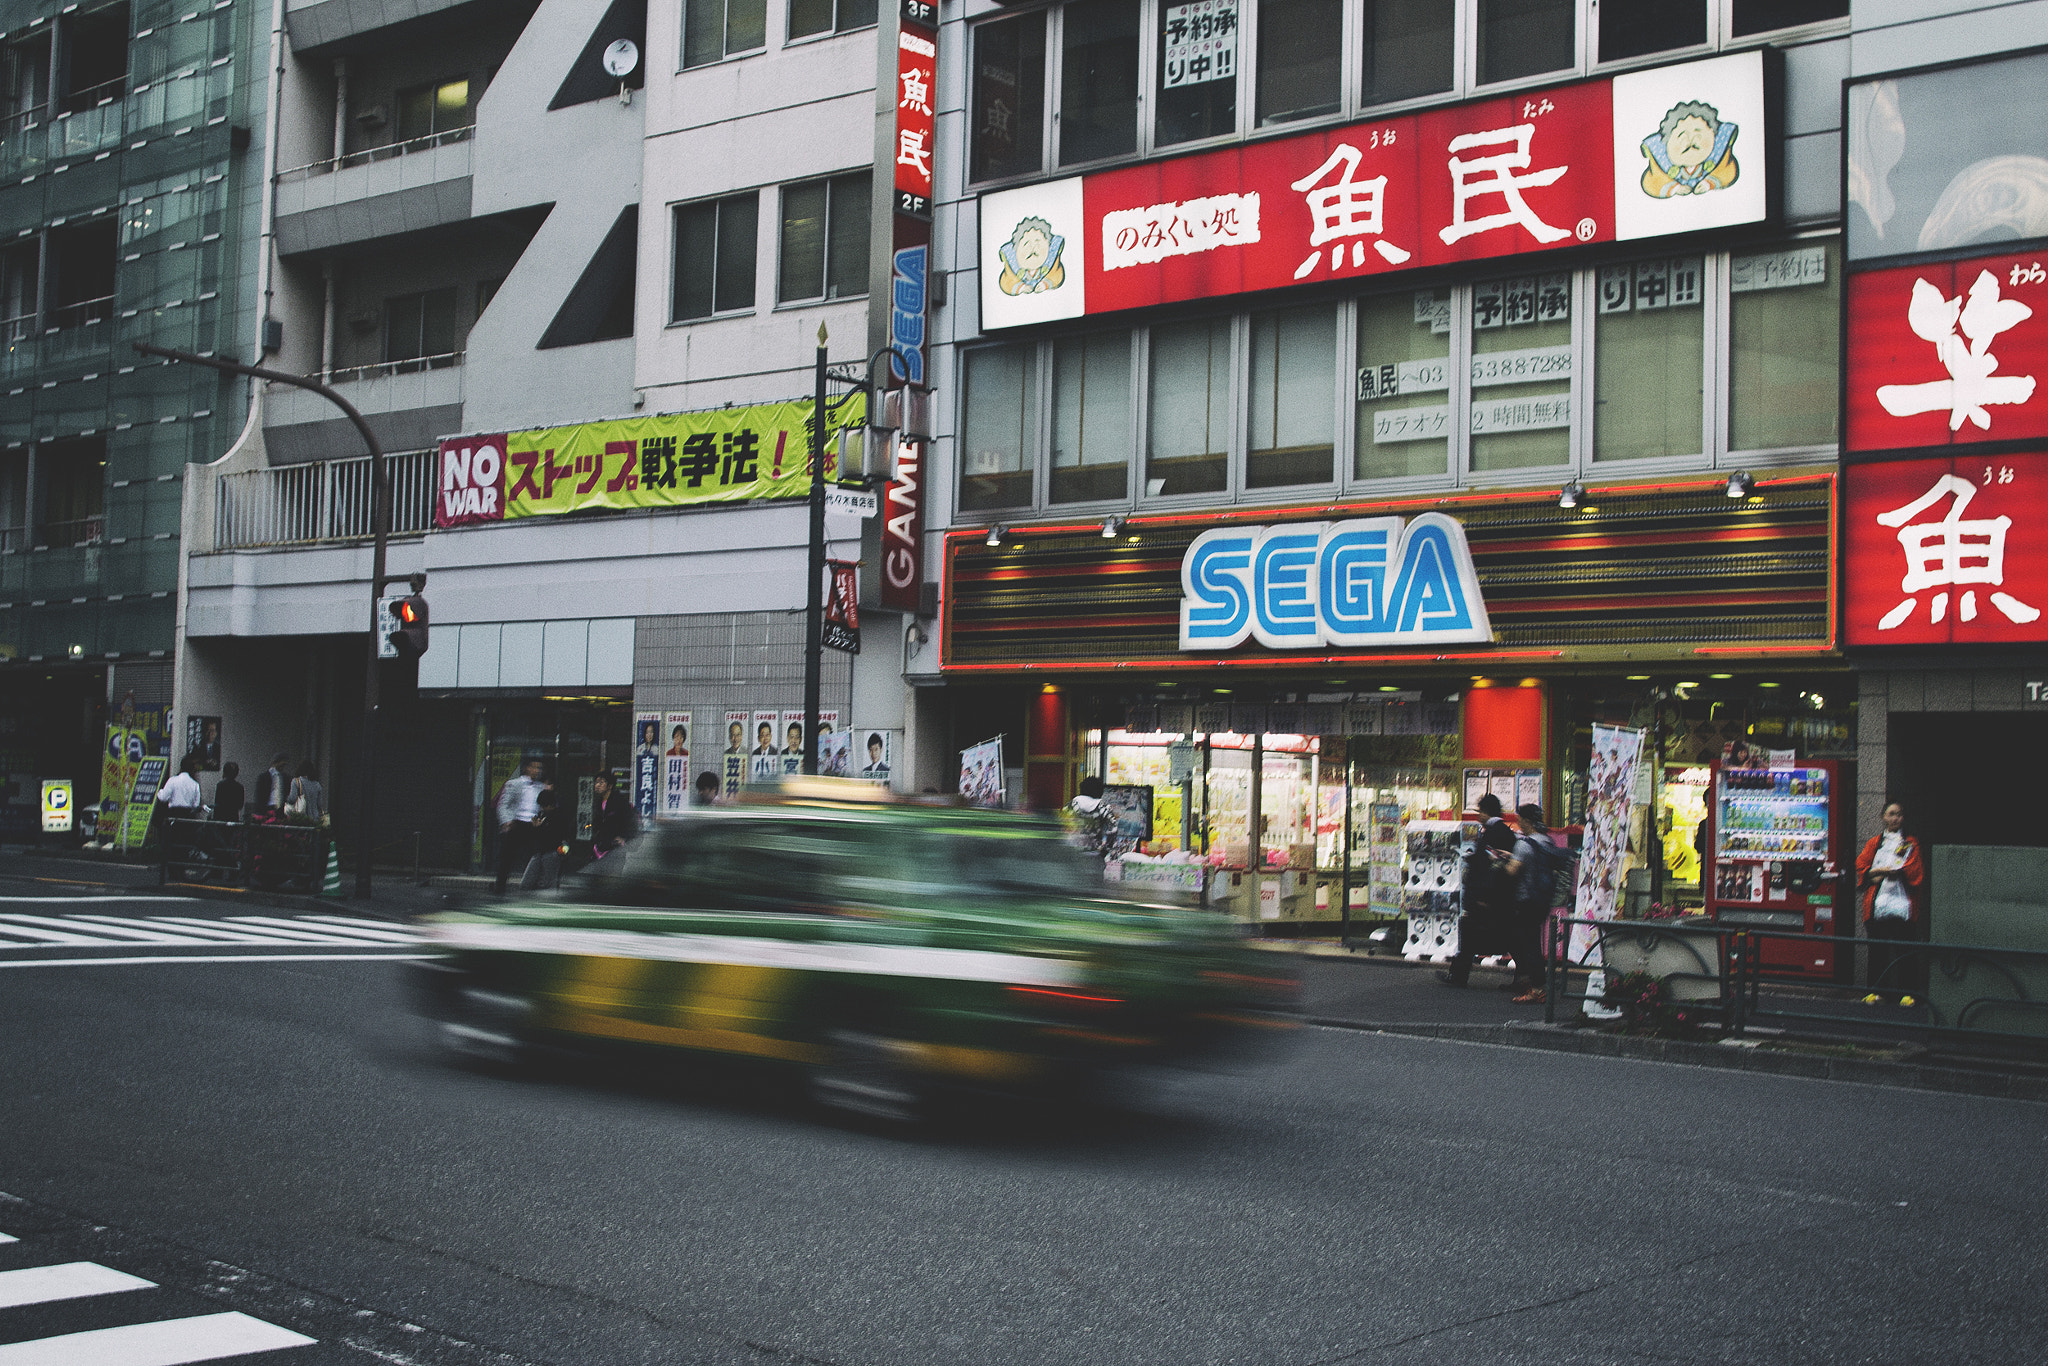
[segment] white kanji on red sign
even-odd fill
[[[1373,238],[1372,247],[1389,264],[1400,264],[1410,259],[1411,252],[1381,239],[1386,175],[1360,181],[1352,179],[1361,161],[1361,151],[1347,143],[1339,144],[1317,170],[1291,184],[1293,190],[1303,192],[1315,224],[1309,241],[1313,250],[1294,272],[1295,280],[1304,279],[1317,268],[1324,244],[1336,240],[1329,257],[1332,271],[1340,268],[1343,255],[1343,239],[1352,239],[1353,268],[1364,266],[1365,237]],[[1330,184],[1316,188],[1330,172],[1342,165],[1342,175]]]
[[[1532,161],[1530,146],[1536,126],[1526,123],[1502,129],[1463,135],[1451,140],[1447,148],[1452,154],[1488,147],[1512,147],[1494,154],[1466,159],[1453,155],[1448,163],[1453,182],[1453,223],[1439,230],[1440,239],[1448,245],[1475,234],[1518,224],[1541,242],[1552,243],[1573,235],[1571,231],[1544,223],[1521,196],[1524,189],[1551,185],[1568,173],[1569,166],[1557,166],[1519,176],[1510,172],[1526,171]],[[1502,210],[1474,218],[1466,213],[1471,200],[1500,195]]]
[[[1900,418],[1948,408],[1950,431],[1958,430],[1966,418],[1981,431],[1992,425],[1988,405],[2019,404],[2029,401],[2037,384],[2033,376],[1995,376],[1999,360],[1987,350],[1994,338],[2032,316],[2033,309],[2017,300],[2001,299],[1998,280],[1987,270],[1981,271],[1965,297],[1945,298],[1942,290],[1923,278],[1915,281],[1907,312],[1909,325],[1915,334],[1933,345],[1950,378],[1916,384],[1879,386],[1875,396],[1887,413]]]
[[[1907,620],[1917,605],[1917,593],[1930,588],[1942,589],[1930,601],[1931,621],[1939,625],[1945,618],[1950,601],[1949,588],[1975,584],[1998,585],[2003,583],[2006,540],[2012,522],[2009,516],[1964,521],[1962,516],[1977,490],[1952,474],[1944,474],[1920,497],[1903,506],[1875,516],[1879,524],[1895,528],[1908,565],[1899,589],[1907,596],[1880,619],[1878,630],[1894,630]],[[2001,591],[1989,593],[1990,601],[2012,622],[2023,625],[2039,618],[2041,611]],[[1976,619],[1978,611],[1975,589],[1965,588],[1958,605],[1958,619],[1966,623]],[[1946,496],[1953,499],[1947,514],[1938,521],[1908,525]]]

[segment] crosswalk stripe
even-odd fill
[[[214,942],[180,930],[173,930],[126,918],[80,915],[45,918],[44,923],[63,926],[69,929],[88,928],[111,936],[118,942],[161,943],[201,943]]]
[[[73,932],[55,931],[13,924],[9,916],[0,915],[0,943],[25,940],[31,943],[66,944],[72,945],[101,944],[110,942],[103,938],[87,936]],[[22,947],[17,941],[9,946]]]
[[[195,935],[193,942],[222,943],[278,943],[278,938],[257,931],[232,929],[217,922],[185,917],[152,917],[148,919],[97,915],[81,915],[67,918],[71,920],[153,928],[166,925],[182,933]]]
[[[4,1244],[18,1242],[19,1240],[13,1236],[0,1232],[0,1244]]]
[[[138,903],[145,902],[161,904],[175,903],[194,904],[199,898],[150,894],[146,895],[103,895],[81,896],[59,895],[33,896],[0,896],[0,904],[31,904],[48,905],[54,903],[76,903],[81,904],[104,903]]]
[[[419,936],[403,931],[381,926],[374,929],[343,929],[339,927],[320,931],[327,934],[344,936],[349,939],[410,944],[419,942]],[[254,916],[229,916],[231,922],[277,927],[302,932],[311,932],[301,921],[274,917]]]
[[[81,1332],[0,1346],[0,1366],[148,1366],[172,1366],[315,1344],[317,1340],[235,1311]]]
[[[76,966],[108,966],[150,964],[183,964],[342,961],[398,961],[439,957],[437,952],[405,952],[398,946],[387,946],[383,952],[327,953],[298,952],[287,954],[197,955],[193,954],[76,958],[0,959],[0,969],[36,969]],[[361,945],[364,950],[382,946]]]
[[[308,914],[304,919],[318,922],[380,930],[389,933],[408,933],[402,927],[387,920],[373,920],[356,917],[324,914]]]
[[[154,1287],[156,1283],[92,1262],[69,1263],[0,1272],[0,1308],[9,1308]]]

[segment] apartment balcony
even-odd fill
[[[436,445],[439,437],[462,430],[464,385],[463,354],[458,352],[334,371],[327,382],[361,412],[385,450],[412,450]],[[264,400],[265,443],[271,460],[277,464],[296,463],[361,449],[361,437],[324,397],[303,389],[273,383],[266,385]]]
[[[468,127],[365,150],[279,173],[275,225],[279,254],[286,256],[328,250],[464,221],[471,217],[473,145]]]
[[[471,0],[285,0],[285,24],[294,50],[301,54],[326,45],[360,37],[388,28],[457,8]]]
[[[217,482],[213,550],[250,549],[360,539],[372,535],[370,459],[366,456],[222,475]],[[392,534],[422,533],[431,526],[435,451],[423,450],[387,456],[387,467],[393,490]]]

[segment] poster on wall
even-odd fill
[[[691,791],[690,758],[692,713],[685,711],[671,711],[664,714],[662,732],[664,744],[661,760],[661,782],[660,815],[666,818],[683,815],[688,808]]]
[[[222,718],[215,716],[191,716],[186,720],[186,753],[199,755],[201,770],[211,772],[220,772],[222,748]]]
[[[1577,874],[1575,905],[1579,918],[1604,920],[1615,918],[1622,887],[1636,792],[1635,778],[1644,738],[1643,730],[1595,724],[1586,792],[1583,844]],[[1586,962],[1595,942],[1592,926],[1574,924],[1570,949],[1574,963]]]
[[[1005,793],[1002,758],[1003,738],[999,736],[964,749],[961,753],[959,794],[975,805],[994,807],[1003,806]]]
[[[721,756],[721,786],[723,795],[729,798],[737,794],[747,781],[748,731],[751,713],[744,709],[728,709],[723,713],[724,729],[724,747]]]
[[[780,772],[786,775],[801,773],[805,746],[806,713],[801,710],[784,710],[780,715],[777,736],[781,759]]]
[[[636,712],[635,719],[632,785],[630,789],[635,810],[643,822],[654,819],[661,779],[661,715],[657,712]]]
[[[819,775],[833,777],[851,777],[851,747],[849,734],[841,730],[826,731],[821,720],[821,732],[819,738]]]
[[[856,767],[856,776],[887,786],[891,782],[895,732],[877,729],[855,731],[861,740],[861,748],[853,757],[852,762]]]
[[[1150,785],[1114,784],[1105,787],[1102,802],[1115,816],[1117,838],[1122,845],[1130,848],[1154,839],[1154,788]]]
[[[747,778],[748,783],[772,783],[781,774],[780,747],[777,737],[782,713],[774,710],[756,710],[751,713],[750,745]]]

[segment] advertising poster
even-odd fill
[[[186,752],[199,755],[201,770],[209,772],[220,772],[222,757],[222,718],[215,716],[193,716],[186,719]]]
[[[749,711],[742,710],[726,710],[723,714],[724,747],[721,756],[721,789],[724,796],[729,797],[736,795],[745,783],[747,774]]]
[[[976,805],[998,807],[1004,804],[1004,773],[1002,761],[1002,738],[998,736],[961,751],[960,794]]]
[[[1117,839],[1127,848],[1152,840],[1154,828],[1154,788],[1149,785],[1106,785],[1102,800],[1115,814],[1117,823]]]
[[[146,840],[154,810],[157,792],[165,779],[169,765],[168,758],[157,756],[139,760],[133,784],[123,816],[121,831],[121,844],[124,849],[140,849]]]
[[[780,748],[777,737],[782,713],[772,710],[757,710],[751,713],[751,725],[747,782],[771,782],[781,773]]]
[[[819,772],[820,776],[841,777],[852,777],[850,736],[843,731],[824,732],[822,721],[819,739]]]
[[[1578,866],[1575,901],[1578,916],[1588,919],[1612,919],[1616,915],[1622,884],[1635,796],[1635,777],[1644,737],[1643,730],[1597,725],[1593,727],[1592,757],[1588,775],[1582,851]],[[1574,962],[1584,962],[1594,943],[1592,926],[1574,925],[1570,951]]]
[[[861,738],[861,747],[851,761],[856,767],[856,776],[886,785],[890,784],[894,732],[886,730],[866,730],[854,732]]]
[[[662,733],[664,744],[661,761],[660,815],[665,818],[681,816],[688,808],[691,790],[690,749],[692,713],[684,711],[672,711],[664,714]]]
[[[806,716],[803,710],[786,710],[780,713],[777,738],[782,760],[780,771],[785,774],[796,774],[802,771],[805,738],[804,731]]]
[[[643,822],[654,818],[661,777],[661,715],[657,712],[636,712],[634,727],[633,772],[630,790],[635,809]]]

